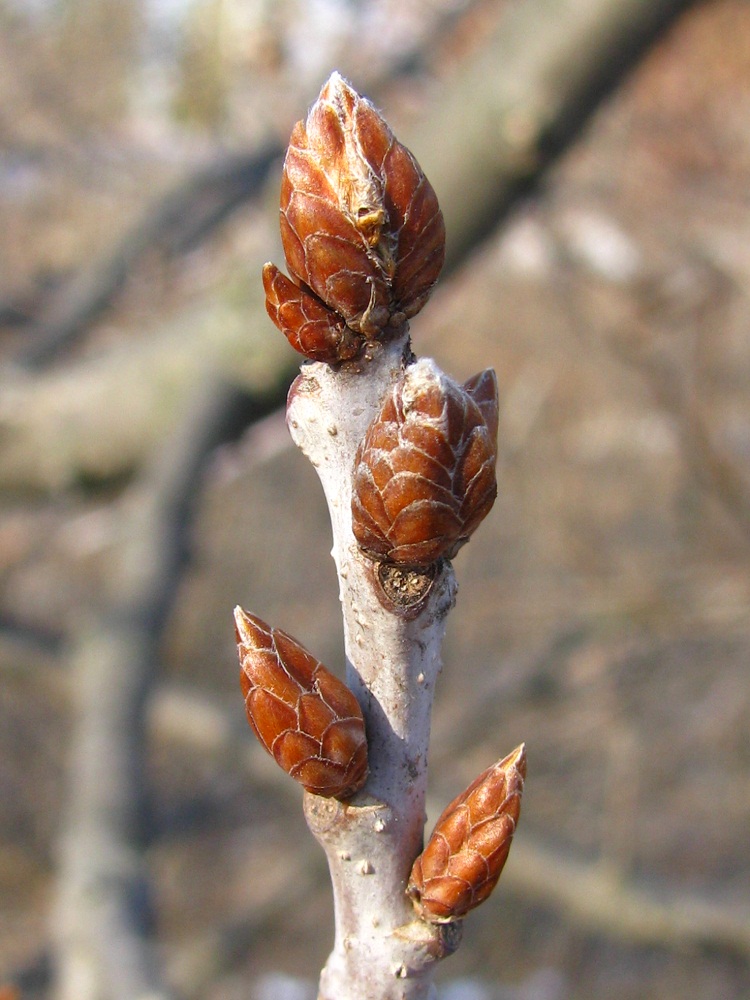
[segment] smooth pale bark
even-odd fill
[[[455,577],[448,562],[439,571],[419,611],[414,617],[386,606],[373,562],[360,553],[351,530],[351,489],[356,449],[403,366],[403,344],[393,344],[362,364],[362,371],[334,371],[324,363],[305,365],[289,396],[288,421],[292,436],[319,473],[330,511],[333,534],[333,556],[337,568],[344,621],[348,684],[360,702],[367,727],[370,775],[364,790],[347,803],[306,794],[304,807],[308,824],[327,854],[334,894],[337,939],[321,977],[321,1000],[427,1000],[435,995],[430,976],[436,960],[456,949],[460,932],[456,927],[432,925],[418,918],[404,891],[412,864],[422,847],[431,710],[436,680],[441,666],[440,650],[446,616],[455,600]]]

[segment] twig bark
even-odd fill
[[[435,683],[441,666],[440,651],[445,617],[455,598],[454,570],[446,563],[435,580],[426,604],[413,621],[385,609],[371,562],[358,549],[351,528],[352,473],[357,448],[402,367],[403,343],[396,343],[376,357],[366,373],[334,371],[323,363],[306,366],[291,393],[288,417],[292,436],[319,473],[331,514],[334,558],[338,573],[344,621],[348,685],[357,696],[365,716],[371,771],[366,793],[349,804],[306,794],[305,807],[308,823],[327,854],[334,891],[337,937],[321,980],[321,1000],[420,1000],[431,996],[431,965],[457,945],[457,931],[418,921],[404,891],[412,863],[421,848],[424,821],[430,719]]]

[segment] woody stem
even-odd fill
[[[347,804],[306,793],[305,811],[308,824],[327,854],[333,887],[336,927],[334,948],[320,978],[320,1000],[428,1000],[435,995],[431,980],[433,963],[456,948],[456,929],[432,925],[417,917],[405,893],[410,868],[422,847],[431,710],[446,616],[455,600],[455,578],[449,562],[440,565],[423,601],[414,608],[397,607],[386,598],[374,562],[360,552],[352,533],[351,514],[352,477],[357,448],[403,368],[406,345],[404,339],[377,349],[354,370],[315,363],[304,366],[289,395],[288,422],[293,439],[317,469],[328,502],[343,613],[348,684],[362,706],[367,732],[370,772],[366,787]]]

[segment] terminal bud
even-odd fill
[[[368,340],[380,340],[404,334],[407,320],[422,308],[436,282],[444,260],[445,232],[437,197],[412,154],[396,138],[378,111],[336,72],[327,81],[305,119],[294,126],[284,163],[281,190],[280,223],[283,248],[293,284],[316,298],[316,306],[305,303],[304,312],[313,314],[313,322],[320,322],[318,303],[337,314],[350,330]],[[279,310],[269,294],[269,313],[283,331],[295,330],[295,322],[282,326],[274,312]],[[306,335],[298,335],[299,347],[304,348]],[[346,360],[333,350],[334,360]],[[282,294],[296,298],[287,287]]]

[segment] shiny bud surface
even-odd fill
[[[354,472],[352,511],[354,534],[361,548],[370,555],[401,565],[426,566],[442,557],[452,557],[488,513],[496,497],[497,419],[497,382],[491,369],[472,378],[464,388],[451,380],[428,358],[411,365],[386,399],[378,417],[372,422],[358,451]]]
[[[280,212],[281,238],[292,283],[313,296],[316,304],[335,313],[352,332],[370,341],[401,335],[408,320],[424,306],[438,277],[444,260],[445,232],[437,197],[412,154],[396,138],[378,111],[355,91],[337,72],[325,84],[305,120],[295,124],[283,166]],[[282,328],[273,313],[273,302],[268,311],[296,348],[306,354],[307,337],[302,333],[295,338],[291,310]],[[348,360],[343,354],[316,359],[329,361]]]
[[[310,359],[329,363],[345,361],[357,356],[364,343],[363,338],[347,327],[343,319],[329,309],[315,296],[303,287],[297,286],[271,263],[267,263],[263,270],[263,282],[266,295],[266,308],[270,318],[286,337],[293,348]]]
[[[234,611],[237,643],[241,669],[240,678],[249,723],[261,743],[283,769],[311,793],[346,800],[364,785],[368,773],[365,731],[361,708],[351,691],[293,638],[238,607]]]
[[[485,771],[443,811],[424,850],[414,863],[407,890],[420,914],[431,922],[446,922],[460,919],[486,899],[495,887],[507,859],[520,811],[521,798],[526,771],[525,746],[521,745],[505,758]]]

